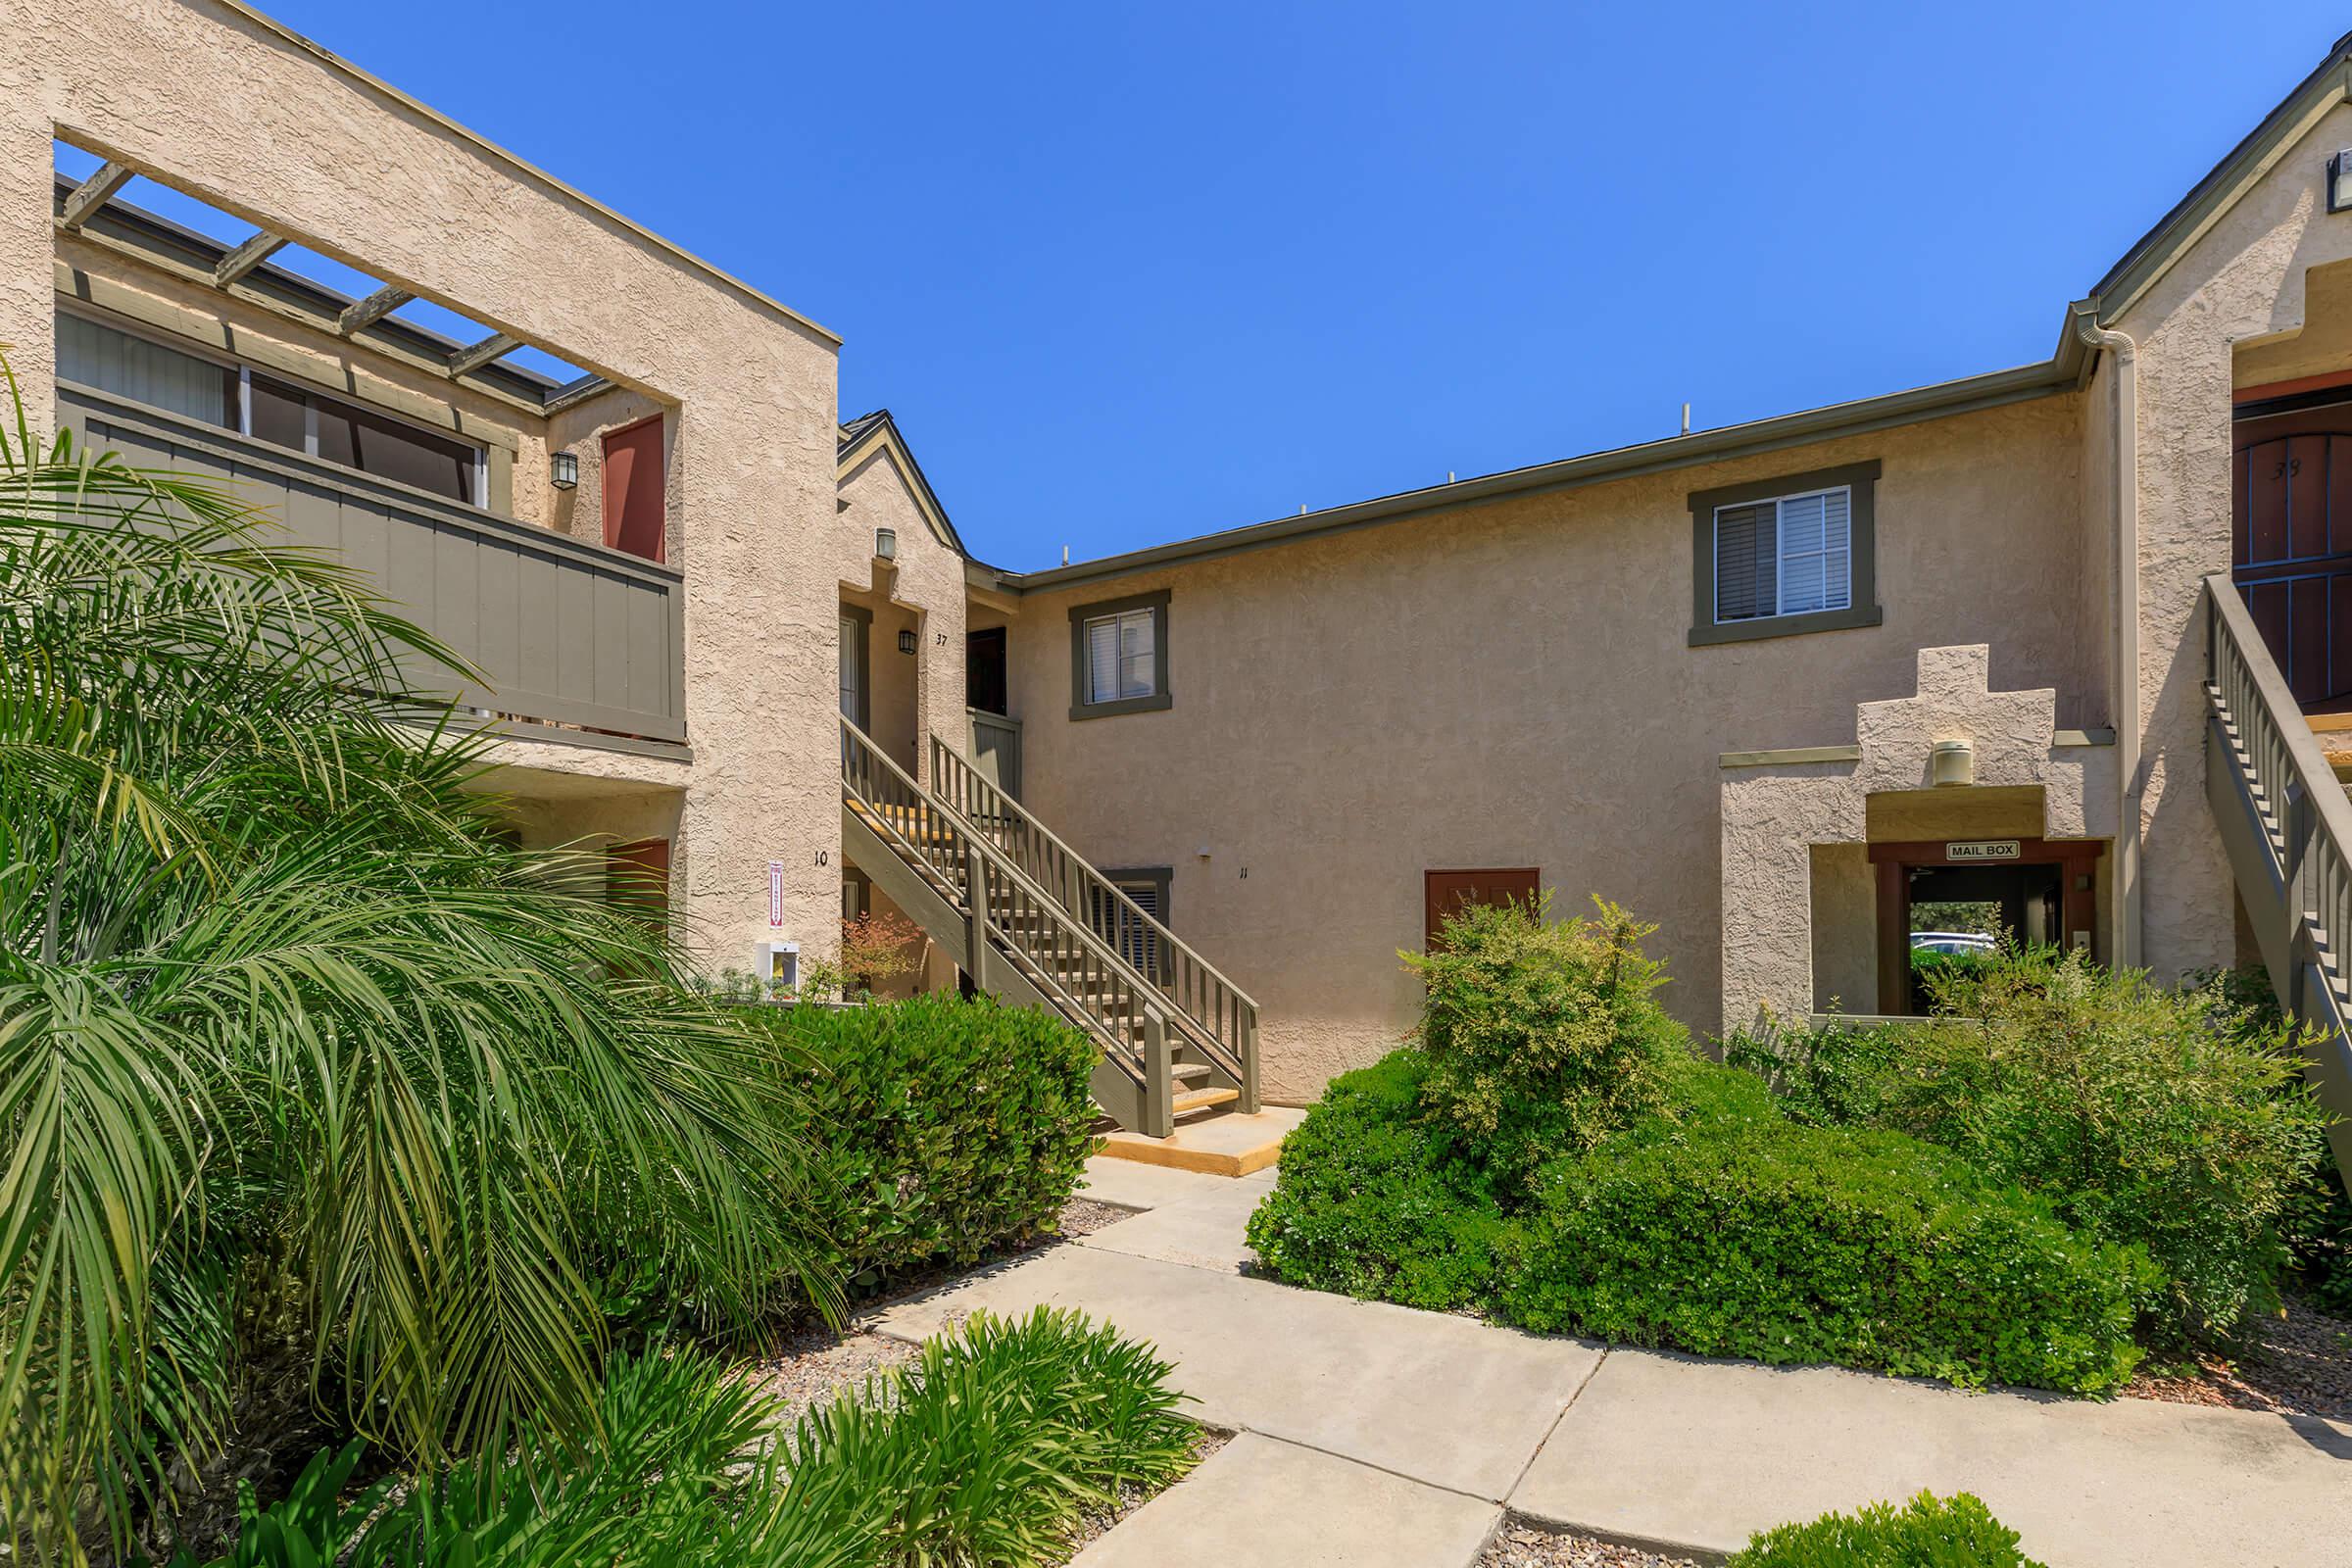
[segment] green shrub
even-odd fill
[[[1731,1556],[1725,1568],[2044,1568],[2019,1551],[2019,1535],[1998,1523],[1980,1498],[1964,1492],[1944,1500],[1923,1492],[1899,1509],[1889,1503],[1871,1504],[1851,1516],[1833,1512],[1809,1523],[1788,1525],[1753,1536],[1746,1547]]]
[[[1913,949],[1909,956],[1909,966],[1915,982],[1925,993],[1935,1011],[1946,1010],[1939,999],[1949,987],[1975,980],[1999,963],[1998,954],[1995,950],[1953,952]]]
[[[1405,956],[1428,990],[1416,1038],[1430,1061],[1420,1098],[1426,1107],[1451,1124],[1508,1202],[1546,1158],[1594,1147],[1604,1136],[1661,1103],[1669,1064],[1688,1050],[1688,1037],[1655,1001],[1663,966],[1643,956],[1639,942],[1655,927],[1637,923],[1622,909],[1596,900],[1598,918],[1550,921],[1548,895],[1536,906],[1474,906],[1448,919],[1435,951]]]
[[[1482,1171],[1463,1154],[1451,1125],[1426,1114],[1419,1101],[1430,1067],[1422,1053],[1407,1047],[1367,1068],[1339,1077],[1285,1143],[1276,1188],[1250,1218],[1247,1237],[1266,1271],[1301,1286],[1444,1310],[1482,1302],[1493,1290],[1497,1241],[1506,1224]]]
[[[562,1568],[590,1561],[608,1568],[897,1568],[943,1563],[987,1563],[1016,1568],[1058,1559],[1081,1511],[1112,1499],[1121,1485],[1163,1486],[1192,1465],[1195,1430],[1178,1416],[1166,1362],[1077,1314],[1041,1308],[1016,1322],[975,1315],[953,1337],[926,1342],[917,1360],[805,1415],[787,1444],[773,1443],[774,1403],[713,1357],[694,1350],[614,1361],[591,1442],[563,1446],[540,1428],[526,1429],[512,1449],[406,1482],[388,1478],[351,1497],[343,1494],[359,1463],[359,1446],[318,1453],[286,1497],[264,1509],[248,1499],[238,1542],[207,1568]]]
[[[810,1112],[804,1136],[815,1153],[821,1208],[818,1226],[839,1248],[839,1270],[854,1292],[868,1292],[916,1270],[969,1265],[994,1247],[1053,1227],[1082,1177],[1096,1112],[1089,1091],[1095,1049],[1081,1033],[1039,1009],[1001,1006],[992,1000],[930,994],[862,1007],[760,1007],[744,1015],[794,1050],[777,1054],[782,1069]]]
[[[2150,1302],[2157,1337],[2174,1341],[2230,1331],[2247,1311],[2276,1304],[2275,1281],[2287,1255],[2279,1227],[2323,1153],[2322,1113],[2299,1085],[2300,1057],[2284,1026],[2248,1009],[2241,995],[2215,988],[2169,992],[2138,973],[2106,970],[2074,954],[2004,951],[1977,975],[1954,978],[1938,996],[1947,1017],[1880,1034],[1788,1037],[1780,1080],[1794,1111],[1908,1132],[1956,1152],[1989,1177],[2046,1194],[2069,1223],[2104,1240],[2142,1244],[2170,1282]],[[1832,1097],[1810,1088],[1828,1076],[1844,1085]]]
[[[2140,1357],[2131,1337],[2141,1298],[2156,1281],[2137,1250],[2098,1245],[2070,1231],[2039,1199],[1986,1182],[1954,1157],[1901,1135],[1803,1127],[1780,1117],[1753,1077],[1728,1068],[1695,1069],[1682,1117],[1657,1117],[1592,1152],[1546,1169],[1544,1196],[1508,1267],[1499,1304],[1510,1319],[1535,1329],[1774,1362],[1827,1362],[1973,1384],[1988,1381],[2096,1394],[2122,1384]]]
[[[1815,1029],[1787,1028],[1767,1038],[1739,1029],[1722,1041],[1724,1063],[1753,1072],[1765,1080],[1790,1119],[1816,1126],[1869,1125],[1880,1111],[1918,1024],[1894,1023],[1868,1025],[1834,1019]]]
[[[927,1342],[918,1360],[896,1371],[883,1387],[809,1411],[790,1441],[792,1479],[783,1511],[793,1511],[793,1492],[841,1507],[875,1541],[877,1565],[1031,1564],[1054,1558],[1082,1509],[1110,1500],[1121,1484],[1161,1486],[1191,1467],[1195,1430],[1174,1413],[1180,1397],[1165,1386],[1171,1367],[1107,1328],[1092,1328],[1079,1313],[1040,1308],[1017,1322],[975,1316],[954,1337]]]

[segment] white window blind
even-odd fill
[[[1085,624],[1089,678],[1089,703],[1102,703],[1155,695],[1155,612],[1149,607],[1088,619]]]
[[[61,311],[55,315],[57,370],[60,379],[77,382],[227,429],[236,426],[238,372],[229,367],[180,352]]]
[[[1851,603],[1850,489],[1841,488],[1719,509],[1716,514],[1716,620],[1720,622],[1848,609]]]

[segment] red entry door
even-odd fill
[[[2341,403],[2240,418],[2234,426],[2232,577],[2292,692],[2307,712],[2352,710],[2352,403]]]
[[[665,506],[662,417],[657,416],[604,436],[603,510],[604,541],[608,546],[659,564],[665,560]]]

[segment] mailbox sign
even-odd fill
[[[2016,860],[2020,858],[2021,842],[2017,840],[1948,841],[1945,846],[1946,858],[1954,862],[1971,862]]]

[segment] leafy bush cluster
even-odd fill
[[[1824,1361],[1968,1384],[1989,1381],[2095,1394],[2122,1384],[2140,1358],[2132,1337],[2140,1298],[2157,1280],[2136,1250],[2098,1246],[2062,1223],[2038,1198],[1985,1180],[1955,1157],[1899,1135],[1799,1127],[1781,1118],[1755,1079],[1708,1067],[1706,1093],[1678,1119],[1659,1118],[1556,1170],[1524,1229],[1523,1252],[1497,1297],[1504,1315],[1531,1328],[1780,1363]]]
[[[1833,1512],[1809,1523],[1788,1525],[1759,1534],[1727,1561],[1726,1568],[2044,1568],[2021,1553],[2018,1534],[1999,1523],[1979,1497],[1965,1492],[1943,1500],[1924,1492],[1899,1508],[1884,1502],[1867,1506],[1850,1515]]]
[[[2162,1286],[2147,1298],[2151,1330],[2166,1343],[2227,1334],[2249,1311],[2274,1307],[2290,1211],[2311,1200],[2324,1154],[2324,1117],[2299,1083],[2300,1057],[2285,1027],[2217,986],[2170,992],[2135,973],[2105,970],[2073,954],[2006,951],[1974,972],[1953,976],[1939,995],[1939,1016],[1911,1025],[1788,1033],[1768,1046],[1736,1038],[1727,1058],[1763,1068],[1793,1117],[1822,1126],[1883,1128],[1911,1134],[1952,1151],[1986,1176],[2042,1195],[2068,1223],[2092,1238],[2143,1247],[2162,1272]]]
[[[1443,942],[1426,955],[1403,955],[1425,983],[1426,1001],[1416,1037],[1428,1062],[1420,1102],[1460,1135],[1460,1146],[1509,1197],[1522,1196],[1536,1169],[1546,1159],[1590,1149],[1609,1133],[1661,1104],[1668,1074],[1687,1038],[1655,1000],[1663,966],[1643,956],[1639,942],[1655,929],[1596,899],[1597,917],[1551,921],[1548,893],[1532,908],[1517,904],[1467,907],[1446,923]]]
[[[927,1342],[917,1360],[808,1413],[780,1444],[776,1404],[710,1355],[691,1350],[615,1359],[589,1443],[564,1443],[552,1429],[529,1426],[508,1451],[456,1464],[407,1486],[387,1480],[348,1496],[361,1445],[319,1453],[285,1498],[264,1509],[248,1498],[234,1547],[204,1568],[306,1568],[316,1564],[547,1568],[591,1561],[612,1568],[898,1568],[942,1563],[1037,1564],[1056,1554],[1083,1509],[1109,1501],[1122,1484],[1161,1486],[1190,1467],[1195,1438],[1165,1381],[1170,1369],[1150,1351],[1073,1314],[1041,1308],[1018,1322],[975,1316],[954,1336]]]
[[[285,546],[234,497],[33,434],[21,409],[0,435],[0,1536],[29,1558],[74,1560],[100,1536],[120,1554],[141,1513],[173,1512],[225,1486],[222,1452],[309,1451],[258,1423],[330,1424],[432,1464],[531,1421],[570,1434],[592,1429],[611,1331],[608,1282],[649,1273],[702,1327],[722,1331],[829,1287],[808,1243],[790,1106],[759,1042],[680,985],[682,962],[667,926],[608,903],[602,853],[517,849],[481,787],[487,741],[414,726],[464,662],[376,599],[370,579],[336,557]]]
[[[1638,953],[1640,929],[1604,906],[1602,920],[1544,937],[1529,910],[1484,910],[1447,926],[1446,962],[1454,976],[1490,976],[1499,1000],[1482,1007],[1432,992],[1431,1010],[1478,1017],[1475,1076],[1462,1066],[1458,1035],[1424,1027],[1421,1043],[1336,1082],[1287,1144],[1277,1186],[1248,1226],[1263,1267],[1302,1285],[1438,1308],[1476,1306],[1535,1328],[1778,1361],[1824,1360],[1973,1383],[1990,1380],[2094,1393],[2117,1386],[2135,1366],[2134,1318],[2158,1278],[2139,1250],[2084,1235],[2041,1200],[1902,1133],[1807,1125],[1789,1118],[1755,1075],[1699,1059],[1651,1000],[1659,971]],[[1513,1028],[1587,1045],[1543,1050],[1550,1077],[1507,1065]],[[1570,1027],[1562,998],[1582,999],[1602,1020]],[[1600,1081],[1623,1071],[1632,1088]]]
[[[928,1267],[968,1265],[994,1247],[1051,1227],[1082,1178],[1096,1113],[1088,1089],[1096,1053],[1081,1033],[1040,1009],[1004,1007],[986,997],[967,1001],[946,992],[855,1008],[751,1008],[746,1019],[787,1048],[779,1053],[789,1096],[802,1109],[816,1178],[810,1183],[815,1222],[835,1270],[857,1294]]]

